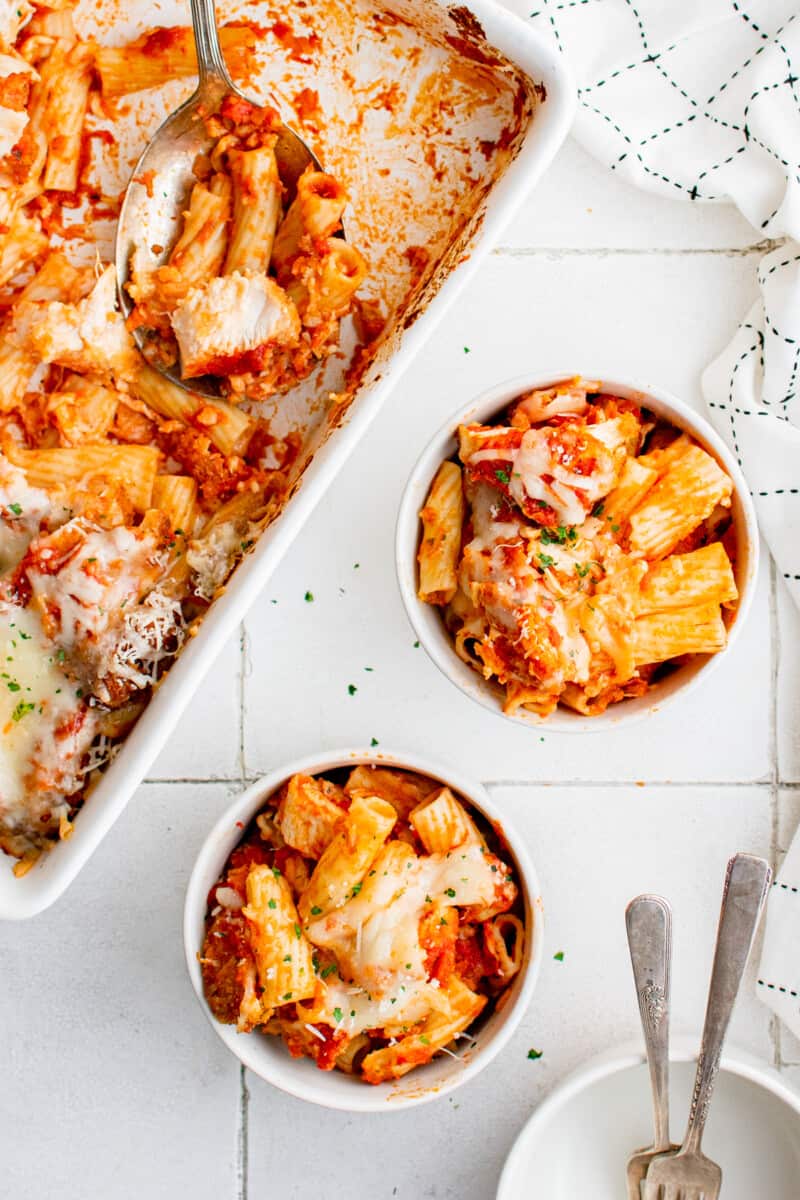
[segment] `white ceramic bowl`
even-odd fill
[[[490,711],[518,723],[571,732],[600,731],[656,712],[676,696],[684,694],[708,675],[737,638],[751,604],[758,567],[759,541],[755,513],[747,486],[735,458],[710,424],[679,399],[653,385],[575,370],[563,372],[532,373],[516,377],[490,389],[451,416],[434,436],[414,466],[401,501],[396,528],[396,570],[405,609],[423,647],[438,667],[460,690]],[[545,719],[521,708],[511,717],[503,713],[503,690],[459,658],[438,609],[418,599],[417,553],[421,529],[419,514],[439,465],[457,452],[457,426],[470,422],[491,422],[516,397],[533,389],[544,388],[577,374],[601,382],[602,390],[640,402],[657,415],[690,434],[721,463],[734,482],[732,515],[737,541],[736,579],[740,600],[729,624],[728,646],[716,655],[699,655],[661,680],[643,695],[611,705],[604,714],[588,717],[560,706]]]
[[[497,1200],[576,1200],[577,1196],[599,1200],[618,1200],[625,1195],[625,1165],[630,1151],[653,1143],[649,1079],[642,1050],[621,1048],[596,1059],[565,1081],[539,1106],[521,1132],[506,1163],[498,1187]],[[703,1151],[721,1166],[723,1174],[722,1196],[727,1200],[797,1200],[800,1175],[800,1097],[780,1076],[743,1052],[731,1050],[723,1055],[703,1144]],[[676,1039],[671,1056],[670,1104],[672,1140],[682,1140],[695,1071],[697,1039]]]
[[[530,1002],[543,957],[543,910],[538,881],[523,844],[503,818],[482,786],[435,762],[414,755],[346,750],[311,756],[280,767],[251,786],[223,814],[203,844],[189,880],[184,909],[184,943],[188,969],[195,992],[214,1030],[233,1054],[259,1077],[292,1095],[330,1108],[361,1112],[389,1112],[431,1101],[454,1090],[481,1071],[508,1042]],[[296,772],[315,774],[361,763],[409,769],[441,781],[467,800],[500,831],[513,857],[523,897],[527,935],[523,966],[511,986],[508,1001],[478,1028],[460,1057],[441,1056],[394,1083],[372,1086],[338,1071],[323,1072],[309,1059],[292,1059],[280,1038],[259,1033],[239,1034],[233,1026],[221,1024],[212,1015],[204,999],[201,972],[197,957],[203,942],[207,895],[248,823],[277,788]]]

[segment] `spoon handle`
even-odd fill
[[[191,0],[191,14],[197,54],[200,90],[216,85],[223,84],[227,90],[233,88],[221,51],[217,30],[214,0]]]
[[[723,1043],[763,909],[772,873],[766,860],[747,854],[737,854],[728,862],[703,1032],[687,1130],[681,1153],[699,1153],[709,1107],[718,1070]]]
[[[651,1081],[654,1119],[654,1150],[661,1153],[670,1149],[668,1080],[669,1074],[668,1042],[669,1038],[670,977],[672,944],[672,915],[669,903],[659,896],[641,895],[632,900],[626,910],[626,924],[630,954]]]

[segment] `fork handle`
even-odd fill
[[[772,873],[766,860],[747,854],[737,854],[729,861],[726,874],[703,1032],[688,1125],[681,1153],[699,1153],[709,1107],[718,1070],[723,1043],[763,909]]]
[[[217,30],[214,0],[191,0],[191,14],[198,62],[199,84],[201,90],[208,88],[219,90],[221,84],[226,90],[233,88],[221,50]]]
[[[669,903],[659,896],[641,895],[632,900],[626,910],[627,935],[651,1082],[654,1122],[654,1148],[657,1153],[670,1149],[668,1084],[669,1070],[668,1046],[672,941],[672,915]]]

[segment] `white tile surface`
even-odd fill
[[[683,706],[630,730],[605,736],[536,735],[492,717],[462,698],[415,647],[393,581],[393,523],[402,484],[426,436],[472,394],[531,366],[598,369],[657,382],[699,406],[699,373],[724,344],[754,297],[758,254],[741,252],[756,239],[730,209],[675,204],[636,191],[598,167],[584,151],[571,144],[402,383],[248,619],[245,655],[237,637],[226,648],[154,769],[153,779],[173,781],[146,785],[61,904],[25,926],[0,925],[0,1152],[2,1193],[23,1200],[121,1200],[192,1195],[193,1200],[244,1200],[277,1195],[293,1200],[392,1200],[489,1200],[507,1149],[534,1105],[586,1056],[637,1031],[623,932],[623,905],[640,890],[663,890],[676,910],[675,1028],[696,1030],[702,1014],[724,862],[735,849],[780,852],[800,819],[800,790],[788,786],[773,799],[780,778],[800,782],[798,617],[782,603],[776,723],[770,584],[765,570],[748,630],[714,678]],[[539,989],[520,1033],[486,1073],[448,1101],[382,1120],[321,1112],[249,1079],[249,1104],[243,1105],[238,1064],[228,1057],[193,999],[182,960],[180,914],[184,885],[199,843],[235,785],[181,780],[241,779],[298,754],[337,744],[369,743],[369,738],[434,754],[496,784],[493,793],[530,842],[547,901],[547,953]],[[748,987],[735,1014],[734,1040],[767,1061],[780,1056],[788,1079],[800,1087],[800,1046],[778,1030]],[[535,1063],[525,1057],[531,1045],[545,1052]]]
[[[777,687],[777,728],[779,772],[782,780],[790,782],[800,782],[800,688],[797,683],[800,676],[800,615],[790,599],[788,591],[779,579],[776,590],[779,636],[778,643],[779,649]]]
[[[617,372],[657,381],[698,405],[698,374],[730,333],[733,312],[747,308],[756,258],[649,255],[580,258],[540,255],[494,258],[437,333],[435,343],[420,357],[295,544],[246,624],[255,668],[245,680],[245,760],[248,773],[256,773],[312,745],[333,746],[376,739],[452,758],[484,779],[752,780],[769,772],[770,621],[766,567],[753,616],[740,642],[713,678],[681,706],[652,718],[634,733],[538,735],[486,713],[449,684],[415,646],[396,588],[393,563],[394,516],[410,467],[429,432],[487,385],[546,361],[570,371],[576,362],[617,361]],[[485,315],[487,294],[503,302],[503,318],[488,335]],[[641,281],[644,262],[660,281],[643,305]],[[723,314],[713,298],[719,291],[741,298]],[[745,669],[754,681],[751,688],[735,686]],[[679,332],[662,339],[659,331],[679,324]],[[303,670],[296,670],[298,647],[303,647]]]
[[[2,1195],[20,1200],[89,1200],[95,1197],[134,1200],[183,1195],[190,1179],[193,1200],[220,1200],[237,1195],[240,1069],[211,1031],[191,989],[182,958],[181,928],[183,893],[189,868],[210,823],[230,795],[224,786],[144,785],[87,867],[57,907],[30,922],[0,926],[0,1030],[0,1155],[2,1159]]]
[[[609,172],[573,140],[569,140],[531,199],[502,238],[503,247],[566,247],[577,249],[604,247],[612,249],[725,249],[746,247],[760,240],[760,236],[732,206],[693,204],[649,194],[632,187],[623,179]]]
[[[697,1033],[702,1022],[725,863],[737,849],[769,853],[770,821],[767,788],[556,788],[516,787],[493,789],[493,795],[529,845],[545,898],[546,942],[543,971],[529,1013],[509,1046],[477,1079],[446,1100],[413,1112],[367,1118],[328,1112],[317,1122],[305,1107],[249,1076],[249,1196],[277,1193],[292,1200],[343,1195],[382,1198],[457,1197],[461,1200],[485,1200],[493,1194],[505,1154],[535,1104],[567,1073],[595,1053],[637,1036],[638,1017],[624,933],[624,904],[640,891],[661,891],[671,899],[675,915],[674,1032]],[[756,1000],[752,969],[734,1016],[730,1041],[770,1060],[769,1012]],[[526,1058],[531,1046],[544,1052],[539,1061]],[[310,1128],[314,1128],[314,1154],[305,1149]],[[269,1136],[255,1137],[254,1130],[269,1131]],[[564,962],[552,958],[563,949]]]
[[[226,779],[240,777],[241,708],[240,701],[243,656],[241,644],[244,630],[239,630],[224,648],[187,708],[175,733],[153,765],[149,776],[155,780],[205,779]]]

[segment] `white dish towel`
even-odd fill
[[[711,420],[737,456],[754,497],[761,529],[793,600],[800,606],[800,0],[533,0],[526,14],[540,31],[555,38],[576,73],[581,98],[573,134],[584,147],[611,168],[644,188],[691,203],[719,200],[733,202],[756,230],[756,239],[786,239],[764,255],[758,271],[760,299],[745,316],[732,343],[704,372],[703,389]],[[800,1038],[800,837],[797,833],[770,896],[758,988],[761,997]]]

